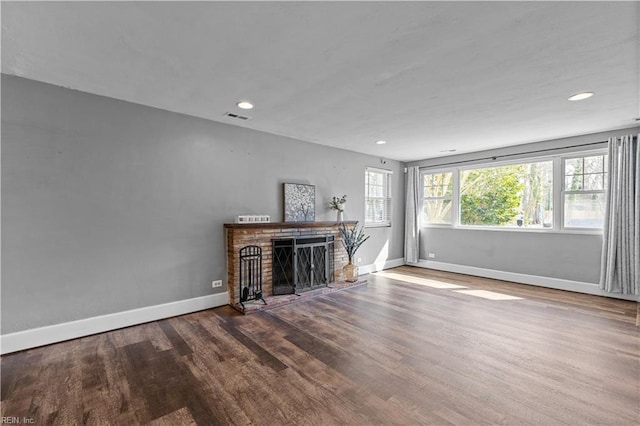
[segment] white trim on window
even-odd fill
[[[365,195],[364,200],[365,216],[365,227],[386,227],[391,226],[391,207],[392,201],[391,178],[393,171],[389,170],[370,167],[365,167]],[[373,185],[368,181],[372,176],[377,176],[381,178],[380,184]],[[380,195],[371,194],[374,192]]]
[[[430,226],[450,226],[455,220],[456,211],[453,199],[455,194],[454,185],[457,174],[451,170],[435,171],[428,170],[420,173],[420,181],[422,182],[420,216],[420,222],[427,224]],[[425,203],[431,201],[449,201],[449,216],[452,220],[449,222],[428,222],[428,213],[426,212]],[[436,176],[438,175],[451,175],[450,181],[451,191],[447,196],[446,189],[443,184],[433,185],[426,185],[426,176]],[[438,196],[430,196],[426,195],[426,187],[433,188],[440,187],[445,190],[444,195]]]
[[[386,174],[393,175],[393,171],[392,170],[376,168],[372,167],[365,167],[365,171],[369,171]]]
[[[584,233],[593,232],[602,233],[602,227],[591,227],[569,226],[565,225],[565,203],[567,195],[578,194],[598,194],[606,196],[606,182],[608,178],[608,169],[606,171],[608,150],[604,149],[597,149],[588,151],[576,152],[559,156],[560,166],[560,179],[559,183],[560,189],[560,204],[559,204],[562,214],[559,225],[561,230],[566,231],[570,231]],[[576,159],[583,159],[587,157],[596,157],[603,156],[603,173],[580,173],[583,177],[590,174],[600,174],[603,178],[603,189],[599,190],[565,190],[566,178],[566,161]],[[604,214],[603,219],[604,222]]]
[[[452,224],[437,223],[431,224],[421,222],[421,227],[430,228],[445,228],[518,232],[555,233],[590,234],[602,234],[602,228],[584,228],[564,226],[564,207],[565,195],[576,193],[581,194],[601,194],[606,192],[606,188],[602,190],[565,191],[565,160],[603,155],[607,155],[607,150],[602,148],[560,153],[555,155],[533,156],[525,156],[514,159],[474,163],[461,166],[424,168],[421,169],[421,180],[424,186],[424,174],[453,173],[452,204]],[[545,228],[520,228],[500,226],[462,225],[460,215],[460,175],[462,171],[470,170],[540,162],[552,161],[552,192],[551,197],[553,209],[552,219],[553,223],[551,227]],[[424,197],[420,197],[423,203]]]

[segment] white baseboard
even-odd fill
[[[68,340],[153,321],[221,306],[228,304],[228,292],[216,294],[157,305],[104,315],[53,325],[7,334],[0,336],[0,355],[18,351]]]
[[[366,274],[383,270],[395,267],[402,266],[405,264],[404,259],[400,258],[398,259],[393,259],[384,261],[384,263],[376,263],[367,265],[359,266],[359,274]]]
[[[640,297],[631,295],[614,294],[606,292],[600,288],[598,284],[587,283],[562,279],[502,271],[470,266],[440,262],[420,259],[418,263],[408,264],[413,266],[477,276],[532,285],[576,292],[633,301],[640,301]]]

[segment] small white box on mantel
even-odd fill
[[[270,216],[268,215],[239,215],[236,219],[236,223],[269,223],[270,221]]]

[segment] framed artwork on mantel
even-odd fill
[[[290,183],[284,183],[284,222],[315,222],[315,186],[311,185]]]

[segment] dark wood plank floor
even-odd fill
[[[32,419],[38,424],[139,424],[172,425],[258,424],[269,425],[392,424],[404,425],[431,424],[584,425],[588,424],[633,425],[640,424],[640,333],[637,303],[546,289],[417,268],[401,267],[368,277],[370,284],[243,317],[228,306],[3,356],[1,363],[1,415]],[[460,288],[441,288],[453,283],[469,289],[519,297],[511,300],[493,300],[459,292]]]

